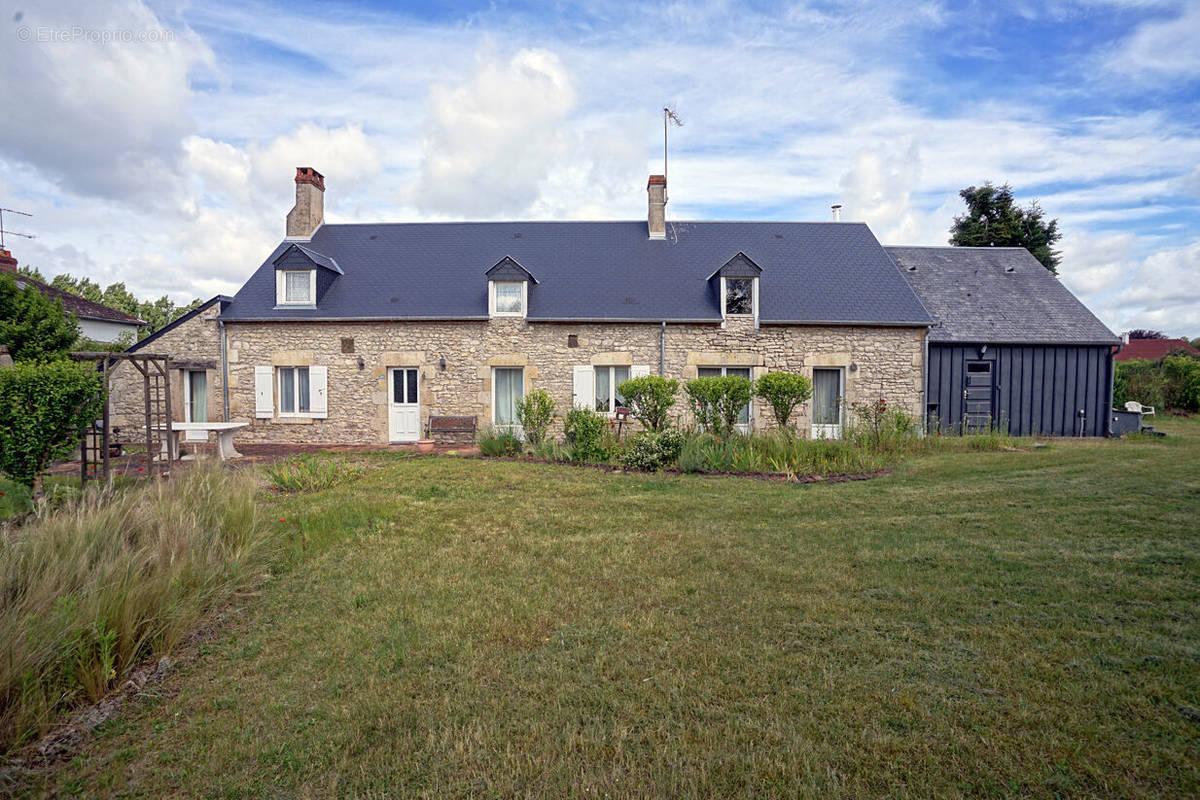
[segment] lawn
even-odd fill
[[[254,597],[244,599],[178,670],[95,736],[75,759],[40,776],[28,791],[66,796],[357,797],[858,797],[1053,796],[1196,797],[1200,789],[1200,421],[1161,420],[1167,440],[1061,441],[1021,452],[954,452],[914,458],[875,481],[804,485],[735,478],[611,474],[567,466],[441,458],[370,457],[375,468],[334,488],[270,500],[294,555]]]

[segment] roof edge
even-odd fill
[[[232,297],[225,295],[215,295],[207,301],[162,328],[130,346],[123,352],[134,352],[191,319],[203,311],[211,307],[214,302],[220,302],[226,304],[232,302]]]

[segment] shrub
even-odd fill
[[[255,481],[250,471],[233,472],[200,464],[183,475],[134,490],[91,489],[84,498],[52,515],[44,514],[16,531],[15,540],[0,549],[0,639],[6,651],[0,662],[0,752],[37,736],[61,713],[80,700],[96,700],[140,661],[171,649],[219,601],[260,575],[273,554],[268,527],[256,502]]]
[[[365,472],[365,467],[342,460],[311,454],[298,454],[277,461],[265,467],[263,471],[269,483],[275,490],[285,492],[309,492],[329,488],[341,482],[359,477]]]
[[[668,428],[661,431],[647,431],[632,437],[620,456],[621,463],[627,468],[651,471],[656,471],[676,462],[685,441],[685,435],[676,429]]]
[[[15,362],[27,360],[47,360],[64,358],[80,334],[80,329],[74,316],[64,311],[60,301],[52,301],[31,285],[21,288],[13,274],[0,274],[0,344],[5,345]]]
[[[1136,401],[1142,404],[1165,410],[1200,411],[1200,358],[1188,355],[1172,355],[1158,361],[1140,360],[1116,362],[1114,378],[1114,406],[1122,409],[1127,401]]]
[[[73,361],[59,361],[48,363],[22,363],[0,370],[0,471],[32,489],[35,497],[41,496],[41,477],[52,461],[64,458],[79,444],[81,428],[93,422],[102,412],[105,400],[101,375],[93,369]]]
[[[1200,357],[1183,355],[1165,357],[1162,362],[1162,370],[1165,378],[1164,407],[1193,412],[1200,411]]]
[[[503,457],[517,455],[522,451],[522,444],[519,438],[511,431],[506,429],[502,430],[489,425],[482,429],[477,438],[477,444],[482,455],[486,457]]]
[[[678,381],[657,376],[644,376],[622,382],[617,389],[620,395],[624,397],[632,416],[650,431],[661,431],[667,424],[669,411],[676,401],[676,394],[678,390]]]
[[[537,389],[527,394],[517,403],[516,410],[517,419],[522,427],[525,439],[535,447],[545,439],[546,433],[555,416],[555,402],[545,390]]]
[[[809,378],[800,374],[785,372],[770,372],[760,377],[755,383],[755,394],[770,405],[780,428],[788,428],[789,420],[796,406],[800,405],[810,399],[812,394],[812,385]]]
[[[735,376],[703,377],[689,381],[685,386],[685,391],[692,402],[698,423],[707,431],[730,434],[736,425],[742,409],[751,399],[753,391],[753,382],[746,378]]]
[[[609,452],[604,440],[609,426],[608,419],[589,408],[575,407],[568,412],[564,425],[565,434],[572,451],[572,460],[590,462],[601,462],[608,460]]]
[[[1157,362],[1141,359],[1116,362],[1114,377],[1114,407],[1123,408],[1126,402],[1136,401],[1144,405],[1165,409],[1166,405],[1164,401],[1165,377]]]

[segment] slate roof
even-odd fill
[[[335,261],[344,273],[333,281],[315,308],[275,308],[274,261],[292,242],[281,242],[222,311],[225,320],[422,319],[485,319],[488,313],[486,271],[508,255],[537,278],[528,290],[530,321],[721,321],[717,291],[707,278],[741,251],[760,267],[760,322],[901,325],[926,326],[931,320],[902,275],[866,225],[859,223],[669,222],[666,240],[649,240],[645,221],[627,222],[553,222],[326,224],[303,247]]]
[[[1034,344],[1120,344],[1120,340],[1024,248],[966,247],[890,247],[886,249],[936,322],[928,334],[931,342]]]
[[[34,287],[42,294],[52,301],[61,300],[63,309],[80,319],[94,320],[127,324],[137,326],[147,324],[138,318],[121,311],[59,289],[23,275],[16,275],[15,278],[18,282]]]

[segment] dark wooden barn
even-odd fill
[[[995,426],[1014,435],[1107,436],[1112,396],[1113,355],[1120,340],[1024,248],[888,247],[889,252],[936,323],[929,329],[925,374],[927,421],[930,430],[957,431]]]

